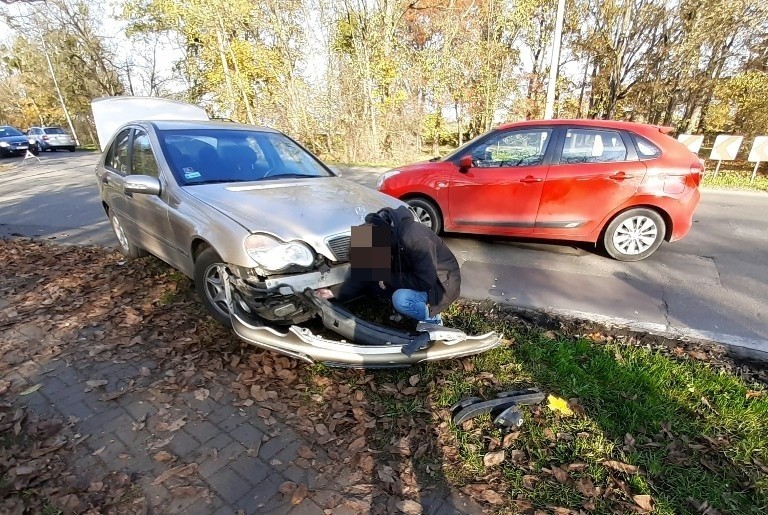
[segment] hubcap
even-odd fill
[[[423,208],[419,206],[413,206],[413,209],[417,216],[420,222],[430,228],[432,228],[433,224],[433,220],[428,211]]]
[[[636,216],[627,219],[620,224],[615,231],[612,239],[614,247],[622,253],[628,255],[635,255],[643,253],[651,247],[656,241],[658,237],[658,229],[655,222],[651,219],[645,216]]]
[[[113,229],[119,242],[123,249],[127,252],[130,250],[129,243],[122,227],[116,215],[112,215],[112,223]]]
[[[227,305],[226,296],[223,279],[219,268],[221,264],[214,263],[207,268],[205,272],[205,289],[206,295],[211,303],[219,313],[226,317],[230,317],[229,309]]]

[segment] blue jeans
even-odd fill
[[[434,317],[430,317],[427,302],[428,297],[427,293],[408,289],[397,289],[392,296],[392,302],[395,309],[399,313],[415,320],[442,325],[441,317],[439,313]]]

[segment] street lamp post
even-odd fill
[[[554,115],[554,105],[556,90],[556,84],[558,73],[559,62],[565,6],[565,0],[559,0],[557,11],[554,37],[551,57],[549,78],[544,119],[552,119]]]
[[[50,57],[48,53],[44,35],[41,32],[40,39],[43,50],[54,85],[61,105],[73,137],[77,146],[80,146],[79,141],[73,124],[54,71]],[[4,3],[9,4],[17,2],[31,4],[38,2],[44,2],[47,0],[0,0]],[[35,7],[35,11],[39,14],[39,12]]]

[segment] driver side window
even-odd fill
[[[146,132],[142,130],[137,130],[134,136],[132,150],[131,173],[135,175],[145,175],[157,178],[159,176],[158,169],[158,165],[151,147],[149,138]]]
[[[485,168],[514,167],[534,166],[542,164],[551,135],[551,129],[530,129],[528,130],[517,130],[504,132],[494,136],[474,149],[472,153],[473,166]]]

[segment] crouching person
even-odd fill
[[[415,219],[412,210],[402,206],[396,209],[386,208],[365,217],[365,225],[352,228],[352,238],[350,250],[351,278],[335,293],[339,300],[346,301],[367,291],[390,297],[394,308],[399,313],[417,321],[443,325],[440,313],[459,297],[461,280],[458,261],[450,250],[436,234]]]

